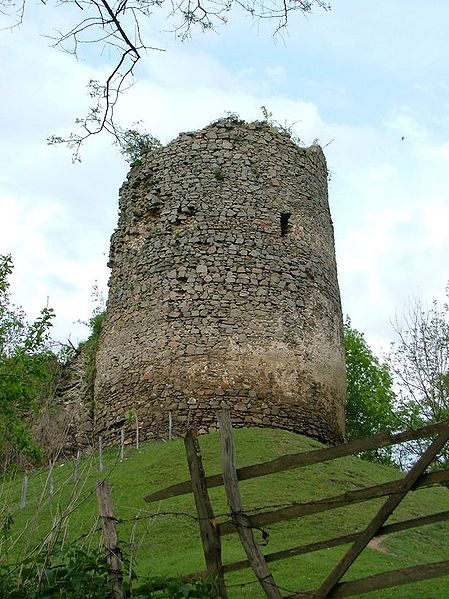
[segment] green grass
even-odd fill
[[[27,506],[19,510],[21,480],[0,483],[0,524],[7,511],[13,516],[13,524],[0,546],[0,559],[18,560],[40,545],[54,524],[56,534],[68,541],[86,535],[89,543],[99,543],[95,482],[105,476],[111,484],[120,540],[133,556],[136,572],[160,575],[180,575],[203,569],[204,565],[198,528],[195,516],[193,496],[187,495],[149,504],[142,499],[146,494],[189,478],[182,439],[166,443],[146,443],[138,450],[127,448],[124,463],[117,462],[117,447],[105,451],[103,473],[98,472],[98,457],[94,455],[81,461],[78,482],[73,481],[73,461],[54,467],[54,495],[49,497],[48,469],[34,472],[29,477]],[[343,458],[326,463],[241,482],[241,491],[246,511],[331,496],[349,490],[398,478],[401,474],[393,468],[383,467],[355,458]],[[445,522],[399,533],[383,538],[379,550],[367,548],[348,573],[346,580],[384,571],[449,558],[448,539],[449,524]],[[349,533],[366,525],[383,500],[377,500],[266,527],[269,537],[265,553]],[[286,453],[309,450],[321,446],[317,442],[285,431],[262,429],[235,429],[235,442],[238,467],[275,458]],[[270,568],[279,587],[292,592],[311,589],[319,584],[348,547],[338,547],[271,563]],[[449,509],[449,494],[446,488],[421,489],[409,494],[390,520],[408,518]],[[371,593],[363,596],[386,599],[441,599],[449,597],[449,576],[438,579]],[[264,597],[250,571],[246,569],[226,576],[231,599]],[[200,438],[206,474],[213,474],[220,470],[219,434],[209,434]],[[236,535],[222,537],[223,559],[225,563],[246,557]],[[229,519],[223,488],[214,488],[209,491],[218,521]]]

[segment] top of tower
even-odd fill
[[[233,131],[237,129],[241,132],[261,138],[268,142],[273,142],[276,138],[293,145],[298,149],[307,152],[311,151],[322,153],[321,147],[315,143],[308,147],[304,143],[294,132],[291,125],[283,124],[271,119],[271,115],[264,110],[264,119],[247,122],[234,113],[230,113],[226,116],[213,121],[202,129],[180,133],[164,147],[156,138],[150,135],[144,136],[137,149],[138,159],[133,161],[131,165],[136,166],[144,159],[149,155],[156,153],[163,148],[178,144],[196,137],[205,137],[211,141],[219,139],[226,139],[231,137]],[[232,141],[240,141],[238,134],[233,136]],[[130,157],[137,158],[135,151]]]

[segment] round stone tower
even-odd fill
[[[142,438],[166,436],[170,414],[174,434],[183,434],[189,425],[203,431],[215,428],[217,410],[227,408],[237,426],[281,427],[329,442],[341,441],[344,431],[345,369],[342,335],[342,317],[337,279],[332,225],[327,198],[327,167],[319,146],[300,148],[284,133],[263,122],[247,123],[231,118],[219,121],[198,132],[182,134],[167,146],[148,153],[132,168],[120,192],[120,219],[111,241],[109,297],[96,360],[95,401],[95,428],[108,441],[116,439],[122,426],[138,415]]]

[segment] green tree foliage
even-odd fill
[[[42,456],[41,450],[33,443],[28,424],[29,416],[38,410],[39,402],[46,392],[51,378],[52,369],[56,363],[56,358],[49,348],[48,343],[53,311],[45,307],[33,324],[28,323],[22,310],[11,304],[10,299],[8,278],[13,269],[11,255],[0,255],[0,452],[8,446],[32,461],[39,462]]]
[[[392,346],[389,357],[389,365],[394,374],[398,390],[398,417],[403,428],[414,428],[449,418],[449,303],[440,304],[435,301],[428,308],[418,299],[410,304],[400,322],[396,322],[395,327],[398,339]],[[414,442],[407,445],[407,455],[420,454],[423,448],[423,442]],[[449,463],[449,447],[440,454],[438,462],[443,465]],[[446,292],[449,300],[449,285]]]
[[[394,412],[394,405],[395,395],[393,389],[393,380],[388,366],[379,362],[378,358],[373,354],[362,333],[352,328],[348,317],[344,324],[344,338],[346,358],[347,388],[346,419],[346,430],[348,439],[354,439],[367,437],[381,431],[390,431],[395,427],[396,419]],[[387,463],[391,462],[391,450],[387,448],[374,451],[366,452],[362,457],[376,462]]]

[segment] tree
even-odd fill
[[[420,299],[415,299],[409,306],[401,320],[396,322],[394,326],[398,339],[392,346],[389,356],[389,365],[395,377],[398,389],[397,404],[397,414],[403,427],[414,428],[449,418],[449,304],[434,301],[430,307],[425,307]],[[406,451],[408,458],[421,453],[425,442],[417,442],[407,444]],[[439,455],[437,463],[446,465],[449,461],[449,447]],[[449,284],[446,292],[449,300]]]
[[[354,439],[368,437],[380,431],[390,432],[395,426],[396,422],[394,411],[394,405],[395,395],[393,391],[393,380],[387,364],[381,364],[368,345],[362,333],[351,327],[351,319],[347,318],[344,324],[344,339],[346,359],[347,387],[346,416],[346,430],[348,439]],[[391,451],[388,447],[373,451],[365,452],[362,457],[376,462],[391,463]]]
[[[291,12],[310,13],[315,5],[327,11],[331,6],[323,0],[225,0],[180,0],[176,3],[162,0],[64,0],[54,4],[53,8],[62,6],[71,15],[81,15],[72,19],[74,23],[65,30],[49,36],[53,41],[52,45],[78,58],[83,45],[96,48],[99,57],[108,56],[112,57],[112,65],[105,81],[91,80],[88,84],[88,91],[93,103],[85,117],[78,118],[75,122],[79,130],[66,137],[50,136],[49,143],[65,143],[74,151],[74,160],[79,160],[80,147],[84,140],[103,131],[110,132],[122,148],[122,137],[129,130],[121,128],[115,121],[114,112],[120,94],[132,84],[136,65],[149,50],[161,51],[161,49],[150,46],[146,40],[147,22],[156,10],[161,12],[168,20],[174,33],[182,40],[190,37],[194,28],[198,28],[202,31],[215,30],[217,26],[225,24],[232,9],[236,7],[250,14],[253,19],[274,20],[276,34],[286,27]],[[24,19],[26,0],[0,0],[0,14],[12,20],[11,28],[20,25]],[[49,9],[52,5],[44,0],[41,5]]]
[[[43,453],[33,442],[28,423],[30,415],[38,410],[40,401],[47,391],[52,367],[56,362],[56,358],[49,348],[49,331],[54,312],[50,309],[45,307],[33,324],[29,324],[26,320],[23,311],[10,303],[8,278],[13,269],[11,255],[0,255],[0,451],[4,451],[8,446],[31,461],[39,462]]]

